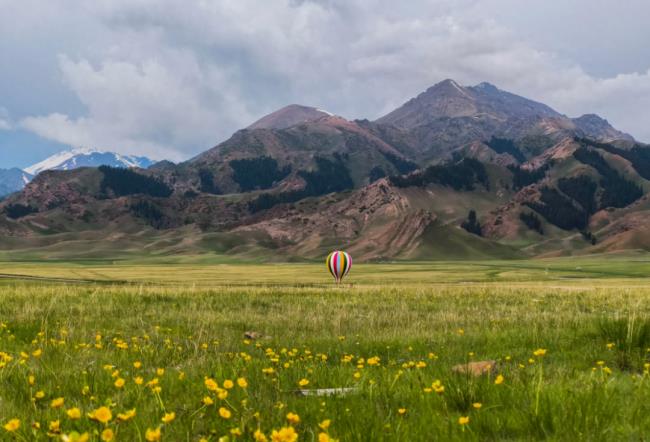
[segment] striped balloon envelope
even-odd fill
[[[352,264],[352,260],[349,254],[345,252],[341,251],[334,251],[328,255],[326,262],[329,271],[335,279],[336,283],[340,283],[343,278],[348,274],[351,268]]]

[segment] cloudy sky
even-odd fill
[[[597,112],[618,128],[650,142],[650,27],[647,23],[650,5],[646,0],[547,0],[541,3],[516,0],[287,0],[47,0],[0,0],[0,167],[24,167],[56,151],[71,147],[91,147],[180,161],[213,146],[265,114],[289,103],[312,104],[348,118],[377,118],[438,81],[449,77],[469,86],[486,80],[504,89],[544,102],[570,116]]]

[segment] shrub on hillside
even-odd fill
[[[6,216],[12,219],[18,219],[28,215],[34,213],[38,212],[38,209],[28,205],[24,205],[19,203],[9,204],[4,208],[4,212]]]
[[[589,215],[581,208],[576,207],[571,200],[553,188],[543,187],[541,190],[540,202],[527,202],[526,205],[540,214],[550,222],[555,225],[565,230],[570,230],[576,228],[581,230],[586,227]]]
[[[100,189],[103,194],[108,194],[110,190],[116,196],[124,196],[138,194],[143,194],[155,197],[169,197],[172,193],[172,189],[164,183],[158,179],[150,176],[144,175],[129,169],[120,168],[116,168],[108,166],[100,166],[99,169],[102,173],[103,177],[100,185]]]
[[[482,231],[480,223],[478,222],[476,213],[473,209],[469,211],[468,216],[466,220],[462,222],[461,227],[468,232],[482,237]]]
[[[558,181],[558,187],[563,193],[579,203],[582,208],[589,214],[595,213],[597,209],[597,205],[595,197],[597,185],[589,176],[582,176],[567,178],[563,178]]]
[[[133,215],[146,221],[150,225],[156,229],[160,229],[166,227],[166,219],[162,211],[155,205],[148,201],[139,201],[129,206],[129,210]]]
[[[525,162],[526,158],[519,148],[518,148],[513,140],[503,138],[493,137],[488,141],[484,143],[496,152],[500,154],[504,153],[509,154],[519,162]]]
[[[208,169],[203,168],[198,171],[199,179],[199,190],[202,192],[212,194],[221,194],[219,187],[215,184],[214,177],[212,171]]]
[[[508,166],[508,169],[512,172],[513,176],[513,188],[517,190],[537,182],[541,180],[545,177],[547,170],[549,170],[551,166],[550,162],[543,166],[536,169],[532,170],[523,169],[518,166]]]
[[[245,192],[257,189],[266,189],[272,187],[275,182],[279,181],[288,176],[292,168],[288,165],[280,169],[276,160],[267,156],[262,157],[233,160],[228,163],[233,171],[233,179],[239,186],[241,191]]]
[[[469,158],[464,158],[458,162],[431,166],[422,171],[413,173],[406,176],[394,176],[390,178],[391,183],[398,187],[423,187],[429,184],[438,184],[452,188],[456,190],[463,190],[470,191],[475,189],[476,184],[482,184],[485,188],[489,188],[489,179],[484,165],[480,161]]]
[[[637,184],[622,177],[615,169],[611,167],[601,155],[594,151],[587,148],[581,147],[574,152],[573,156],[579,161],[596,169],[601,176],[600,185],[603,189],[599,207],[602,208],[613,207],[618,208],[625,207],[638,199],[643,195],[643,191]]]
[[[295,202],[307,197],[322,195],[333,192],[339,192],[352,188],[354,184],[342,159],[339,155],[335,155],[332,159],[321,157],[316,157],[316,169],[312,171],[301,171],[297,173],[305,180],[305,189],[274,194],[266,193],[260,195],[248,203],[249,210],[253,213],[269,209],[278,204]]]
[[[520,220],[530,229],[535,231],[542,235],[544,234],[542,223],[539,217],[535,213],[531,212],[522,212],[519,216]]]

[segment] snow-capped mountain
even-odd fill
[[[26,172],[17,168],[13,168],[11,169],[0,169],[0,198],[4,196],[20,190],[34,177]]]
[[[134,167],[147,168],[155,162],[147,158],[120,154],[112,152],[106,152],[94,149],[83,148],[81,149],[73,149],[60,152],[48,158],[25,169],[26,172],[34,176],[45,170],[68,170],[83,167],[98,167],[104,165],[114,167],[120,167],[127,168]]]

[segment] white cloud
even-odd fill
[[[12,125],[9,120],[9,114],[5,107],[0,106],[0,130],[10,130],[12,129]]]
[[[174,51],[166,51],[159,60],[153,58],[139,62],[113,60],[109,59],[95,67],[85,59],[74,61],[64,55],[60,59],[60,68],[66,83],[88,110],[88,116],[73,118],[59,113],[24,118],[21,123],[23,127],[43,136],[65,144],[115,150],[119,152],[147,154],[155,158],[167,158],[178,159],[182,156],[182,147],[198,149],[215,136],[215,126],[233,124],[232,119],[246,113],[232,94],[233,89],[228,87],[228,78],[221,72],[199,66],[193,55]]]
[[[572,116],[595,111],[608,119],[617,127],[650,142],[650,129],[643,117],[650,104],[650,71],[595,78],[575,62],[531,46],[513,31],[487,17],[479,0],[413,0],[401,6],[390,0],[332,0],[312,1],[278,0],[271,4],[257,0],[184,1],[118,0],[109,2],[84,3],[76,12],[86,31],[90,22],[97,30],[97,38],[90,34],[88,47],[60,48],[59,67],[63,81],[88,111],[82,116],[61,112],[24,118],[20,125],[45,137],[74,146],[83,145],[177,159],[203,151],[263,114],[292,102],[318,106],[350,118],[376,118],[438,81],[450,77],[468,85],[488,80],[502,88],[542,101]],[[52,15],[65,14],[60,7]],[[497,5],[505,0],[490,0]]]

